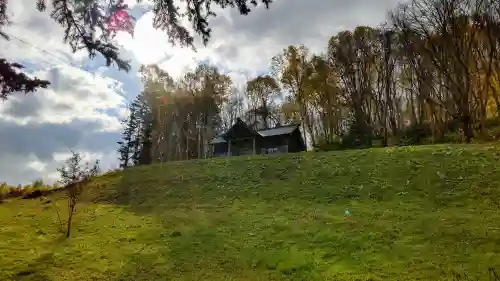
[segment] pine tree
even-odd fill
[[[151,164],[152,160],[151,156],[152,142],[151,140],[152,136],[152,113],[151,106],[148,102],[143,92],[136,97],[136,98],[132,104],[131,117],[134,121],[134,123],[129,132],[131,137],[128,148],[130,159],[134,165],[140,165]]]
[[[151,155],[152,151],[151,152],[152,146],[151,136],[152,130],[152,126],[148,124],[149,125],[145,127],[143,131],[143,136],[139,158],[138,164],[141,165],[147,165],[152,163],[152,159]]]
[[[128,119],[121,121],[123,122],[121,123],[126,125],[124,132],[122,134],[122,141],[117,142],[120,146],[118,150],[118,151],[120,155],[119,161],[120,159],[120,168],[125,168],[129,165],[130,157],[130,143],[132,136],[132,130],[131,121],[130,123],[131,118],[129,117]]]
[[[131,140],[129,143],[129,148],[133,165],[138,165],[140,156],[140,150],[141,146],[142,134],[140,126],[141,126],[140,105],[140,95],[132,102],[131,107],[134,110],[131,110],[131,119],[133,119],[133,125],[131,129]]]
[[[132,153],[134,152],[136,133],[138,128],[137,111],[138,110],[137,103],[133,102],[129,107],[130,114],[127,120],[122,121],[126,124],[123,134],[122,132],[122,141],[117,142],[120,146],[118,150],[120,154],[120,167],[124,168],[128,167],[130,162],[133,161],[134,154]]]
[[[138,98],[140,109],[139,108],[140,116],[140,130],[141,134],[140,143],[140,151],[138,157],[138,165],[146,165],[152,163],[152,159],[151,155],[152,151],[152,122],[153,118],[152,114],[151,105],[148,101],[143,92]]]

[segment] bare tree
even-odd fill
[[[99,160],[97,160],[92,164],[88,163],[82,164],[82,158],[80,154],[73,151],[71,151],[72,155],[65,161],[65,165],[57,169],[61,176],[61,182],[66,190],[68,202],[68,216],[66,237],[70,236],[72,221],[73,216],[76,210],[76,205],[79,200],[84,188],[92,179],[100,173]]]
[[[254,118],[254,125],[258,128],[258,117],[261,117],[263,128],[268,129],[273,118],[276,124],[279,120],[277,119],[276,112],[275,100],[281,96],[280,88],[276,80],[272,76],[266,75],[262,75],[252,79],[247,82],[246,90],[250,101],[250,109],[249,111]]]
[[[434,96],[428,96],[428,100],[440,106],[451,118],[462,126],[463,134],[466,142],[470,142],[474,135],[473,128],[474,119],[473,106],[474,82],[478,73],[478,55],[479,29],[472,26],[472,15],[483,12],[481,1],[461,0],[434,0],[430,1],[412,0],[411,3],[401,6],[400,10],[393,14],[392,19],[395,27],[405,34],[409,32],[423,39],[424,44],[420,48],[421,54],[428,57],[438,77],[441,88]]]

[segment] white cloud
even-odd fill
[[[102,164],[110,167],[116,164],[116,142],[122,128],[119,120],[127,114],[124,83],[130,83],[126,80],[120,82],[102,74],[110,71],[104,67],[99,74],[93,74],[74,66],[96,64],[90,61],[85,51],[80,51],[74,54],[69,46],[63,43],[63,28],[49,18],[50,10],[42,13],[36,11],[34,1],[28,0],[9,1],[8,11],[11,15],[12,25],[4,29],[7,33],[16,37],[2,43],[2,55],[11,60],[26,65],[30,74],[51,81],[49,88],[33,93],[12,95],[6,102],[0,102],[0,128],[2,135],[0,142],[0,181],[6,181],[12,184],[26,184],[39,177],[49,182],[57,178],[56,169],[66,157],[61,159],[63,153],[73,149],[91,157],[102,157]]]
[[[153,12],[147,12],[138,19],[135,26],[133,39],[129,34],[121,33],[117,35],[117,41],[124,49],[129,50],[135,55],[135,59],[141,64],[158,64],[164,69],[168,70],[170,75],[175,78],[180,78],[184,72],[192,70],[197,66],[198,62],[208,56],[202,47],[197,53],[188,48],[183,48],[177,45],[173,45],[169,43],[168,36],[164,31],[153,29]]]
[[[26,165],[30,168],[38,172],[43,172],[45,168],[47,165],[47,163],[40,162],[39,160],[35,160],[30,162]]]
[[[0,106],[0,118],[22,125],[29,123],[52,123],[56,124],[69,123],[78,120],[102,122],[102,130],[113,131],[118,131],[122,128],[118,118],[110,116],[104,111],[109,110],[122,110],[121,108],[126,106],[121,83],[110,78],[92,74],[70,66],[61,64],[51,68],[37,71],[32,74],[42,79],[46,79],[52,82],[48,89],[43,89],[30,96],[15,96]]]
[[[234,9],[215,9],[218,18],[211,19],[212,38],[207,46],[197,45],[197,52],[187,48],[175,47],[168,43],[168,36],[162,31],[153,29],[152,25],[153,15],[151,11],[139,19],[135,28],[134,38],[123,35],[119,41],[127,49],[132,51],[139,62],[144,64],[159,63],[161,67],[175,77],[179,77],[186,71],[195,68],[198,61],[207,60],[223,68],[234,77],[238,77],[244,68],[247,77],[269,69],[270,59],[288,45],[293,44],[303,44],[309,47],[313,53],[325,51],[328,38],[340,31],[353,28],[358,25],[378,25],[383,21],[389,8],[396,6],[397,0],[382,0],[378,1],[356,0],[352,1],[296,0],[275,0],[267,11],[262,5],[246,16],[242,16]],[[185,19],[182,25],[189,27]]]

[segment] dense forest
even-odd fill
[[[335,34],[326,42],[323,53],[312,54],[306,46],[289,46],[272,58],[269,74],[248,80],[244,93],[239,93],[229,78],[214,66],[204,64],[176,81],[154,64],[141,67],[144,89],[130,106],[130,117],[124,121],[126,126],[120,148],[122,166],[204,157],[207,153],[209,140],[229,127],[238,116],[256,128],[265,128],[281,123],[301,122],[303,134],[310,146],[320,149],[332,149],[445,142],[450,141],[470,142],[478,140],[490,141],[496,138],[495,128],[500,115],[500,5],[494,1],[452,0],[414,0],[409,3],[400,5],[389,13],[387,20],[378,27],[361,26]]]

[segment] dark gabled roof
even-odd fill
[[[268,129],[261,130],[257,131],[258,134],[264,137],[274,136],[279,135],[284,135],[293,133],[299,126],[299,124],[291,124],[293,125],[280,126]]]
[[[239,118],[237,118],[236,122],[228,131],[220,136],[226,140],[235,137],[244,137],[244,138],[256,136],[257,132],[249,127],[244,121]]]
[[[215,137],[210,141],[210,144],[226,143],[227,137],[231,135],[227,133],[232,132],[233,128],[238,125],[241,128],[249,129],[248,133],[254,135],[265,137],[269,137],[274,136],[291,134],[292,133],[299,128],[300,124],[294,124],[279,126],[272,128],[255,131],[248,127],[242,120],[238,118],[236,123],[225,133]]]
[[[226,143],[228,142],[221,137],[222,136],[217,136],[213,138],[209,143],[211,144]]]

